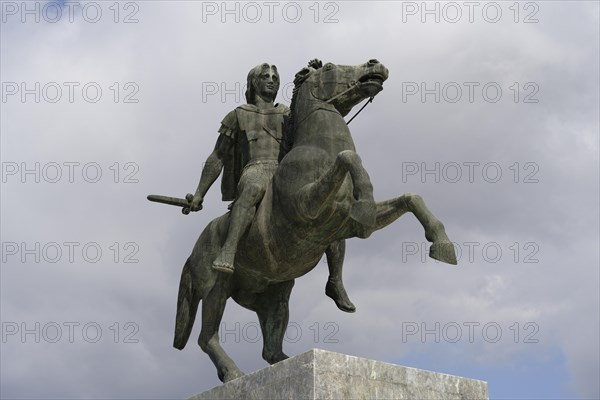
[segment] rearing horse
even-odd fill
[[[199,304],[202,299],[202,327],[198,342],[216,366],[219,378],[225,382],[244,375],[219,344],[218,330],[227,300],[231,297],[242,306],[257,313],[263,336],[262,358],[272,364],[287,358],[281,349],[289,315],[288,300],[295,280],[315,267],[330,244],[351,237],[365,238],[394,221],[406,212],[412,212],[424,227],[426,239],[431,242],[430,257],[456,265],[454,249],[445,232],[443,224],[429,211],[420,197],[410,193],[382,202],[375,202],[369,177],[357,153],[349,130],[343,118],[358,103],[380,92],[388,75],[388,69],[375,59],[359,66],[342,66],[329,63],[303,69],[296,75],[294,93],[291,106],[291,131],[293,135],[293,147],[283,159],[259,205],[253,222],[239,243],[234,274],[226,274],[213,270],[211,266],[225,240],[230,212],[211,221],[201,234],[183,268],[178,297],[174,347],[183,349],[190,335]]]

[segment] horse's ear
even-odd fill
[[[310,74],[314,69],[307,67],[306,67],[301,70],[295,75],[294,84],[296,86],[305,80]]]

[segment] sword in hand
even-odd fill
[[[148,195],[147,198],[150,201],[155,202],[182,207],[182,214],[187,215],[190,213],[193,199],[194,197],[192,194],[188,193],[184,199],[173,197],[158,195]],[[199,205],[199,210],[202,209],[202,205]]]

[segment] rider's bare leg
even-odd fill
[[[341,240],[331,244],[325,252],[329,270],[329,277],[325,291],[326,295],[333,299],[339,309],[345,312],[355,312],[356,308],[349,298],[345,290],[342,277],[342,271],[345,252],[345,240]]]
[[[223,272],[230,273],[234,272],[234,261],[238,243],[242,236],[250,225],[256,212],[256,207],[262,198],[265,191],[261,185],[253,184],[246,184],[239,198],[234,202],[231,213],[229,227],[227,237],[220,253],[212,264],[212,268]]]

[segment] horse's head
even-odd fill
[[[332,104],[343,117],[348,114],[352,108],[366,98],[373,97],[383,89],[383,83],[388,77],[388,69],[377,60],[371,59],[367,63],[355,66],[337,65],[330,63],[323,64],[317,60],[310,61],[309,66],[296,74],[295,81],[296,91],[300,92],[305,95],[310,95],[311,99],[304,99],[312,102],[319,101]]]

